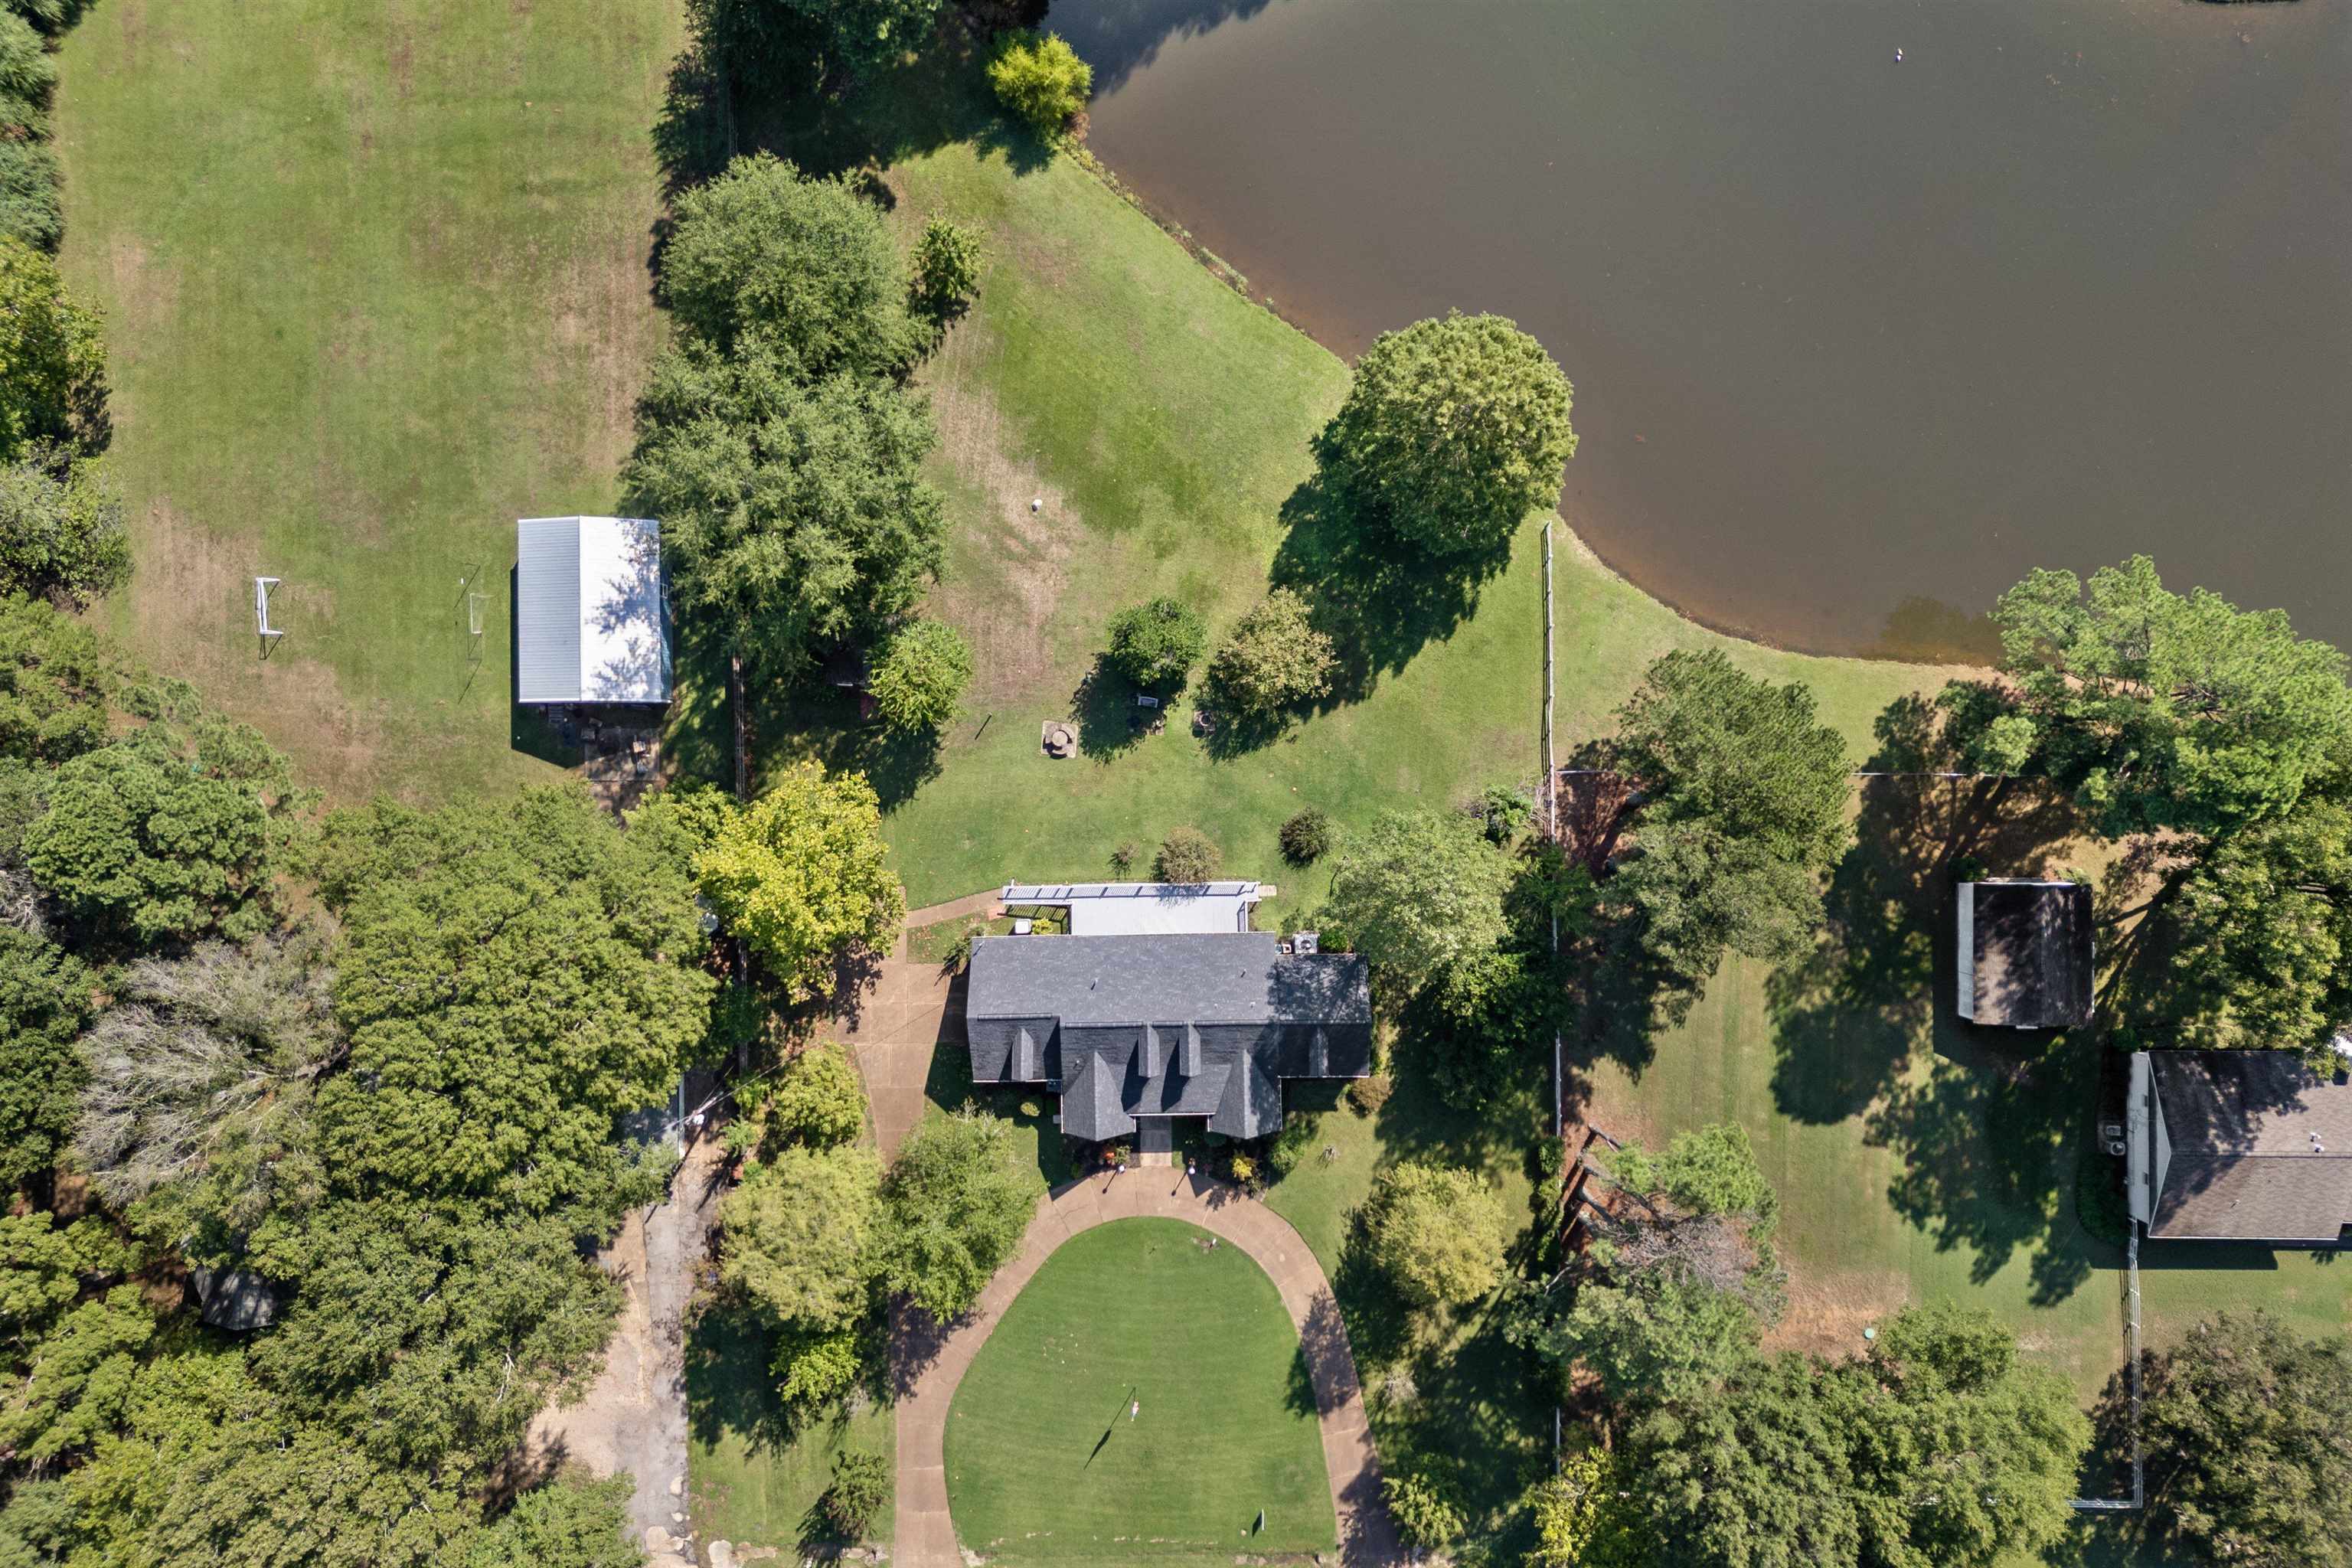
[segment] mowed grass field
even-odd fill
[[[516,517],[611,510],[642,367],[663,336],[646,262],[662,199],[650,134],[682,31],[675,4],[559,0],[458,5],[433,0],[104,0],[65,40],[58,120],[68,179],[67,276],[108,312],[116,437],[109,465],[130,502],[137,575],[100,614],[135,651],[268,734],[310,781],[347,800],[380,788],[425,801],[551,776],[514,745],[509,707],[509,575]],[[288,634],[264,660],[254,632],[252,577],[281,576],[275,618]],[[488,594],[483,637],[468,633],[467,592]]]
[[[1323,1552],[1336,1547],[1336,1528],[1309,1383],[1297,1332],[1272,1283],[1246,1253],[1179,1220],[1119,1220],[1077,1235],[1058,1248],[1007,1310],[965,1374],[950,1408],[944,1449],[950,1506],[960,1539],[992,1561],[1103,1564],[1180,1561],[1230,1563],[1239,1555]]]

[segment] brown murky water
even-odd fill
[[[1581,453],[1570,466],[1563,510],[1587,542],[1643,586],[1709,623],[1801,648],[1899,655],[1982,652],[1981,610],[2032,565],[2094,566],[2147,550],[2178,587],[2199,582],[2352,647],[2352,0],[2225,5],[2143,0],[1055,0],[1048,21],[1097,65],[1094,150],[1322,341],[1352,356],[1380,331],[1454,307],[1509,314],[1546,342],[1575,380]]]

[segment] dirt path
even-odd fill
[[[1348,1336],[1328,1282],[1308,1247],[1286,1221],[1230,1185],[1153,1172],[1072,1183],[1043,1197],[1018,1255],[995,1276],[968,1316],[942,1329],[917,1312],[901,1318],[894,1334],[892,1375],[898,1387],[894,1562],[898,1568],[965,1568],[947,1503],[943,1445],[947,1414],[961,1379],[1003,1310],[1059,1245],[1079,1232],[1118,1219],[1150,1216],[1179,1218],[1207,1229],[1246,1250],[1272,1279],[1299,1333],[1318,1402],[1321,1440],[1344,1563],[1377,1568],[1404,1561],[1381,1497],[1380,1473]]]
[[[654,1531],[682,1536],[686,1533],[688,1428],[684,1365],[683,1316],[717,1221],[724,1160],[718,1140],[707,1137],[689,1149],[663,1203],[630,1216],[598,1262],[624,1289],[624,1307],[601,1374],[578,1404],[542,1411],[530,1431],[530,1451],[541,1462],[572,1460],[601,1475],[629,1474],[636,1484],[629,1512],[631,1537],[644,1542]],[[692,1558],[690,1547],[679,1559],[655,1555],[655,1568]]]

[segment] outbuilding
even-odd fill
[[[671,644],[660,558],[660,525],[650,519],[574,517],[519,520],[517,527],[517,701],[526,705],[666,705],[671,697]]]
[[[2275,1245],[2335,1246],[2352,1221],[2352,1085],[2342,1073],[2319,1074],[2298,1053],[2279,1050],[2143,1050],[2131,1058],[2126,1126],[2129,1209],[2150,1239],[2257,1242]]]
[[[1958,1010],[1959,1016],[1981,1026],[2032,1029],[2067,1028],[2089,1023],[2093,1010],[2094,947],[2090,889],[2072,881],[2007,879],[1961,882],[1958,889]]]

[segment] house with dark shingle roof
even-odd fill
[[[1236,1139],[1255,1138],[1281,1128],[1286,1079],[1360,1078],[1370,1072],[1372,1029],[1367,964],[1356,955],[1287,952],[1272,933],[1228,930],[1132,934],[982,937],[973,942],[965,1020],[975,1083],[1035,1084],[1061,1097],[1061,1128],[1070,1136],[1099,1142],[1141,1132],[1160,1147],[1171,1118],[1200,1118],[1209,1130]]]
[[[2126,1123],[2129,1210],[2152,1239],[2202,1239],[2304,1245],[2336,1243],[2352,1217],[2352,1081],[2315,1073],[2298,1053],[2274,1050],[2159,1050],[2132,1055]]]

